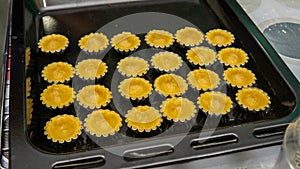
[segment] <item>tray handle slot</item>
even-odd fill
[[[104,156],[100,155],[96,155],[98,156],[92,156],[80,158],[72,159],[63,161],[59,161],[53,164],[52,168],[55,169],[80,168],[84,168],[99,167],[105,164],[105,161]]]
[[[257,128],[253,130],[253,133],[255,137],[260,139],[263,138],[274,136],[281,135],[283,135],[288,125],[289,124],[279,124],[281,125],[269,126],[265,127]]]
[[[141,159],[142,159],[159,156],[166,155],[170,154],[174,152],[174,148],[172,145],[168,144],[161,144],[163,145],[158,145],[147,147],[139,148],[135,149],[127,150],[123,153],[123,156],[125,160],[130,161]]]
[[[236,134],[232,133],[228,134],[218,135],[215,136],[202,138],[193,139],[191,142],[191,147],[196,150],[201,149],[212,147],[229,144],[236,143],[238,142],[238,138]]]

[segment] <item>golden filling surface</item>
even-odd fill
[[[146,74],[149,69],[149,65],[148,65],[147,61],[141,58],[135,57],[126,57],[118,62],[117,68],[120,73],[124,75],[129,77],[131,76],[135,77],[137,76],[141,76],[145,74]]]
[[[119,114],[113,111],[106,109],[99,109],[101,110],[96,110],[89,114],[85,120],[85,122],[84,126],[85,126],[87,131],[91,133],[89,134],[95,135],[98,137],[102,136],[106,137],[110,135],[114,135],[116,133],[115,132],[119,131],[121,126],[122,126],[122,119]]]
[[[218,92],[213,92],[213,91],[211,92],[206,92],[200,95],[198,99],[198,103],[200,108],[201,109],[209,114],[222,115],[226,114],[231,111],[232,106],[232,102],[230,98],[226,94]]]
[[[139,99],[147,98],[151,93],[153,88],[152,87],[151,83],[147,80],[143,79],[144,78],[134,77],[136,78],[131,78],[123,80],[120,84],[119,86],[119,90],[120,94],[126,98],[130,98],[134,100]]]
[[[79,92],[76,97],[77,97],[77,102],[78,100],[79,104],[86,108],[94,109],[95,108],[100,108],[105,106],[110,103],[112,96],[112,95],[109,89],[102,85],[90,85],[83,87]]]
[[[203,42],[204,38],[203,34],[200,31],[195,28],[191,27],[186,27],[177,31],[175,35],[176,39],[176,41],[180,44],[184,46],[193,46],[201,44]]]
[[[245,68],[239,67],[237,68],[228,68],[228,69],[224,71],[223,75],[226,82],[232,86],[240,88],[245,87],[252,86],[255,82],[256,78],[254,74],[249,70]]]
[[[170,96],[175,97],[173,96],[178,96],[185,93],[188,88],[188,86],[185,80],[180,76],[173,74],[166,74],[159,76],[156,80],[155,78],[154,86],[156,91],[161,94],[165,96]]]
[[[122,51],[126,52],[133,51],[139,47],[141,42],[139,38],[135,35],[130,32],[123,32],[121,33],[116,35],[111,39],[111,43],[113,47],[117,50],[122,52]]]
[[[209,31],[206,33],[206,38],[209,43],[215,46],[221,47],[224,46],[224,47],[230,45],[234,42],[235,38],[234,38],[233,34],[226,30],[218,29],[214,29]]]
[[[202,65],[200,66],[207,65],[214,63],[216,61],[216,57],[217,55],[215,51],[209,48],[205,47],[195,47],[188,50],[188,52],[186,54],[188,61],[196,65]]]
[[[148,106],[137,106],[139,107],[135,107],[128,111],[129,112],[125,115],[126,119],[127,125],[134,130],[138,130],[140,132],[145,132],[143,131],[149,132],[152,130],[156,130],[161,124],[161,123],[163,120],[159,111],[152,107]]]
[[[228,66],[234,67],[238,67],[243,65],[248,62],[248,56],[246,52],[241,49],[236,48],[232,47],[227,47],[229,48],[225,48],[219,51],[218,54],[220,62]]]
[[[53,62],[44,67],[43,71],[42,72],[42,77],[43,77],[45,81],[47,81],[51,83],[65,83],[63,82],[68,81],[73,77],[74,71],[74,69],[72,65],[65,62]]]
[[[86,80],[95,80],[96,78],[100,78],[104,76],[106,73],[108,68],[106,64],[106,63],[99,59],[87,59],[80,62],[76,65],[76,75],[77,75],[81,78],[85,79]]]
[[[269,106],[271,102],[269,96],[263,90],[256,88],[244,88],[240,90],[239,90],[237,94],[236,95],[236,99],[241,106],[251,111],[255,111],[264,110],[269,107]]]
[[[56,34],[53,34],[49,35],[42,37],[42,40],[41,38],[38,44],[39,49],[40,48],[42,52],[51,53],[55,53],[60,52],[66,49],[69,43],[69,42],[68,38],[63,35]]]
[[[148,45],[152,47],[159,48],[164,48],[168,47],[172,45],[174,41],[174,38],[172,34],[166,31],[162,30],[150,30],[145,37],[145,40]]]
[[[44,134],[47,135],[47,138],[52,140],[54,142],[64,143],[65,142],[70,142],[73,140],[71,139],[76,139],[81,133],[81,131],[82,127],[81,122],[78,118],[71,115],[63,114],[65,115],[59,115],[52,118],[47,122],[45,127],[44,128]]]
[[[193,117],[194,117],[197,110],[196,111],[196,107],[193,102],[186,98],[178,97],[172,97],[174,98],[169,98],[162,103],[161,108],[161,112],[163,112],[163,116],[167,117],[167,119],[172,120],[176,122],[179,121],[184,122],[185,120],[189,120]]]
[[[153,67],[160,70],[161,71],[174,71],[178,69],[182,66],[182,62],[181,58],[178,54],[171,52],[161,52],[154,54],[151,60]]]
[[[190,85],[198,90],[202,90],[206,91],[207,90],[211,90],[218,87],[219,83],[220,83],[220,79],[217,73],[207,69],[203,69],[202,68],[191,71],[190,74],[189,72],[187,79]]]
[[[75,93],[73,89],[67,85],[59,84],[54,84],[50,86],[49,86],[45,89],[42,91],[40,99],[45,106],[46,104],[46,107],[55,109],[58,108],[63,108],[64,106],[68,106],[72,103],[75,96]]]
[[[81,49],[88,52],[98,52],[103,50],[106,49],[109,43],[109,39],[108,41],[107,36],[102,33],[91,33],[88,35],[86,35],[79,40],[78,44]]]

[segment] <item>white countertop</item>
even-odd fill
[[[279,32],[273,32],[273,37],[269,35],[266,36],[276,50],[292,72],[300,82],[300,53],[293,51],[287,51],[291,49],[298,49],[299,51],[300,46],[299,42],[300,36],[300,0],[250,0],[252,1],[246,0],[237,0],[245,10],[249,16],[254,22],[261,31],[266,35],[265,31],[275,24],[282,23],[282,29],[275,29]],[[280,40],[281,49],[275,45],[277,39],[279,41],[275,36],[281,36],[287,38],[280,38],[286,42]],[[287,23],[291,23],[299,26],[295,29],[292,29]],[[289,36],[297,37],[295,43],[292,43],[294,39],[288,39]],[[283,52],[282,53],[282,48],[284,48],[288,49]],[[288,53],[292,56],[287,56],[285,53]],[[291,48],[290,43],[294,44]]]

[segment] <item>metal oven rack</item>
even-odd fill
[[[3,12],[1,15],[1,20],[4,21],[4,26],[2,31],[1,29],[1,35],[3,35],[3,41],[1,42],[3,45],[3,56],[0,57],[1,59],[2,71],[3,71],[1,75],[1,94],[1,113],[0,118],[1,116],[0,123],[0,144],[1,154],[0,152],[1,159],[0,168],[9,168],[9,154],[10,150],[9,145],[9,111],[10,77],[10,71],[11,49],[11,27],[12,1],[3,1],[1,7],[1,11]]]

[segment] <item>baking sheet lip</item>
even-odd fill
[[[194,142],[198,142],[207,140],[208,139],[212,139],[220,137],[229,136],[234,136],[238,139],[239,137],[237,136],[239,135],[234,132],[227,132],[229,133],[217,134],[211,136],[205,137],[201,137],[195,138],[190,140],[190,143]]]
[[[52,166],[52,168],[56,165],[62,163],[73,162],[79,160],[83,160],[93,158],[99,157],[103,159],[105,161],[106,159],[104,155],[103,155],[95,154],[97,155],[86,156],[75,158],[62,160],[56,161],[53,163],[52,164],[51,168]]]
[[[149,149],[162,147],[167,146],[165,147],[170,147],[170,148],[175,150],[174,146],[172,144],[168,143],[165,143],[161,144],[149,146],[136,148],[134,148],[123,151],[122,155],[123,157],[128,153],[139,151],[143,150],[147,150]]]
[[[47,12],[61,10],[67,10],[79,8],[85,8],[95,6],[106,5],[110,5],[124,3],[129,3],[145,1],[151,1],[149,0],[112,0],[94,1],[88,1],[89,0],[85,1],[78,2],[66,4],[61,4],[49,6],[44,7],[42,6],[38,7],[40,12],[39,15],[40,15]]]
[[[173,164],[175,163],[187,161],[193,160],[200,159],[208,158],[225,154],[248,150],[254,149],[258,147],[263,147],[268,146],[281,144],[282,140],[276,140],[271,142],[265,143],[258,145],[245,146],[241,148],[237,148],[220,151],[218,151],[210,153],[196,155],[188,156],[189,157],[176,158],[169,160],[162,161],[149,163],[145,164],[130,166],[130,168],[142,168],[159,166],[168,164],[173,163]],[[126,167],[121,168],[124,169],[128,167]],[[195,150],[198,151],[200,150]]]

